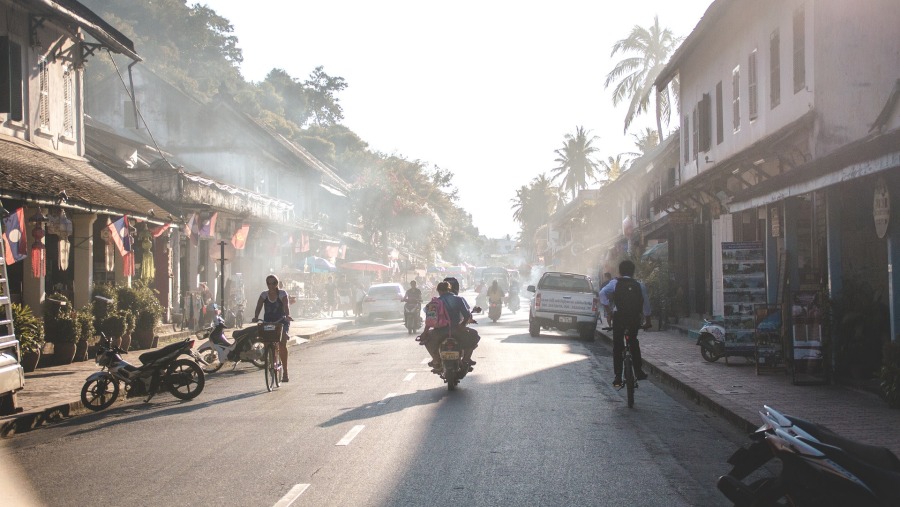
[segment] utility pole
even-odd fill
[[[219,285],[220,289],[219,296],[220,301],[219,305],[223,315],[224,315],[225,305],[224,307],[225,291],[225,274],[224,267],[226,259],[225,256],[225,241],[223,240],[218,243],[220,247],[220,281]]]

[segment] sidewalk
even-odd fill
[[[698,403],[721,415],[734,424],[751,432],[762,423],[757,413],[766,404],[784,413],[824,425],[844,437],[868,444],[883,446],[900,456],[900,410],[892,410],[877,395],[837,385],[793,385],[789,374],[779,373],[756,374],[755,365],[740,358],[730,358],[730,365],[725,364],[724,358],[714,363],[703,361],[695,339],[673,331],[651,331],[640,331],[639,337],[644,369],[655,380],[669,384],[686,393]],[[611,343],[612,333],[597,331],[599,337]]]
[[[38,428],[46,423],[54,422],[76,415],[89,412],[82,404],[80,398],[81,389],[86,378],[99,369],[95,361],[91,359],[86,361],[60,366],[37,369],[33,372],[25,374],[25,388],[17,394],[18,405],[23,411],[14,415],[0,417],[0,437],[4,437]],[[353,319],[296,320],[291,325],[291,339],[288,345],[296,345],[311,340],[319,339],[353,324]],[[174,333],[170,336],[160,335],[160,347],[181,339],[182,333]],[[138,356],[153,349],[133,351],[123,357],[133,364],[139,364]],[[199,340],[195,344],[195,349],[204,342]],[[229,337],[233,329],[228,329],[225,335]],[[120,392],[120,400],[124,399]]]

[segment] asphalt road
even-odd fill
[[[650,381],[641,381],[634,410],[626,407],[623,393],[613,389],[610,352],[604,344],[579,342],[577,336],[548,331],[537,339],[527,334],[527,305],[515,316],[506,311],[496,324],[481,316],[481,347],[475,352],[476,368],[453,393],[425,365],[427,354],[406,332],[399,320],[383,321],[291,349],[291,382],[274,392],[266,392],[262,372],[247,364],[208,376],[205,391],[193,402],[179,402],[166,393],[147,404],[136,402],[3,441],[1,460],[24,480],[15,489],[36,499],[39,505],[68,506],[102,505],[371,506],[465,505],[469,506],[676,505],[727,505],[715,488],[715,478],[728,470],[725,460],[745,437],[730,426]]]

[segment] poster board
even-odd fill
[[[755,339],[756,320],[754,311],[755,305],[766,303],[767,295],[766,289],[765,250],[762,242],[723,242],[722,246],[724,306],[725,341],[726,355],[754,355],[756,350]]]
[[[792,292],[791,301],[791,319],[793,380],[794,384],[827,383],[827,376],[823,340],[822,320],[823,314],[821,306],[822,296],[819,290],[800,290]]]

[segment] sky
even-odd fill
[[[636,150],[632,133],[656,125],[651,113],[635,121],[627,134],[623,132],[627,102],[613,107],[610,89],[604,89],[605,76],[623,56],[610,57],[613,43],[626,37],[634,25],[650,26],[655,16],[678,37],[690,34],[712,0],[631,0],[623,2],[604,0],[557,0],[551,3],[496,0],[433,2],[418,0],[254,0],[199,0],[231,22],[245,58],[240,70],[247,81],[261,81],[272,68],[280,68],[302,81],[320,64],[329,75],[343,77],[349,86],[338,95],[346,125],[370,145],[370,149],[452,170],[461,208],[472,214],[474,226],[490,238],[515,237],[519,230],[512,218],[512,202],[516,190],[544,172],[551,176],[557,149],[562,148],[565,135],[582,126],[599,139],[593,141],[602,158]]]

